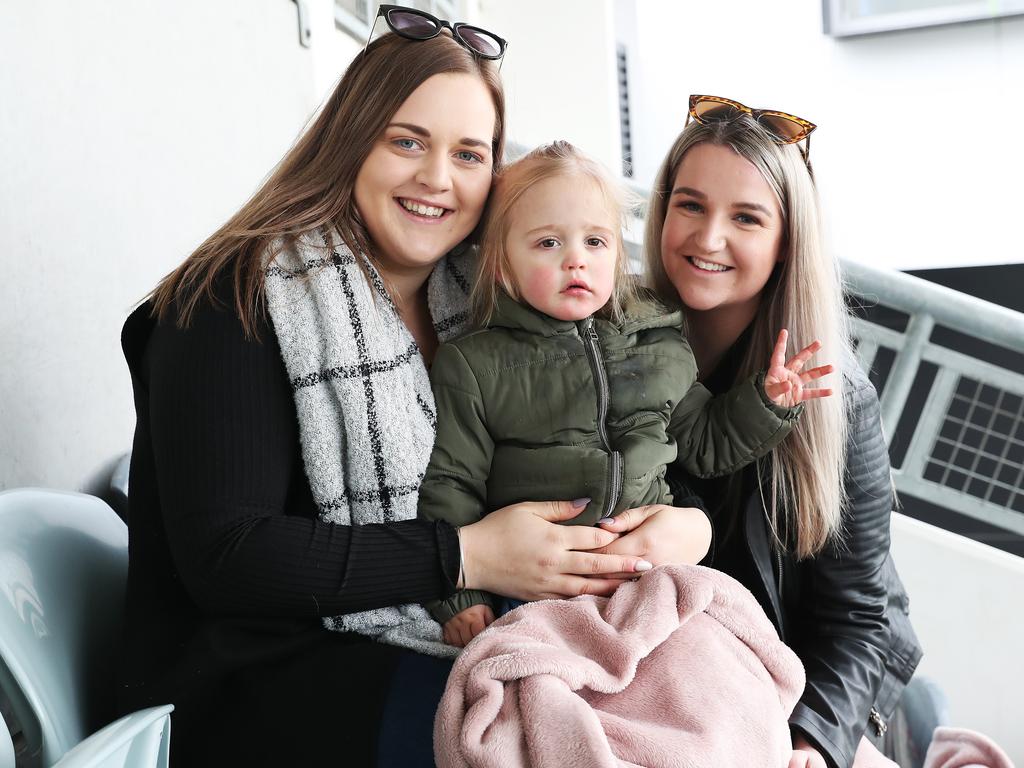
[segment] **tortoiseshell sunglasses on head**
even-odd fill
[[[687,124],[691,118],[702,124],[731,121],[743,114],[748,115],[759,124],[780,144],[793,144],[806,139],[806,146],[800,151],[809,167],[809,155],[810,135],[817,126],[807,120],[781,111],[766,109],[752,109],[736,101],[721,97],[706,95],[690,95]]]

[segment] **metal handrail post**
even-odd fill
[[[881,397],[881,413],[887,442],[891,441],[917,372],[925,346],[928,342],[935,323],[933,317],[928,314],[915,314],[910,320],[903,338],[903,346],[897,355]]]

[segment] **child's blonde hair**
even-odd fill
[[[588,157],[568,142],[560,140],[537,148],[503,169],[495,180],[484,217],[476,278],[471,296],[474,319],[481,326],[486,325],[495,310],[500,289],[514,299],[521,302],[521,294],[513,279],[507,244],[514,208],[527,192],[542,181],[561,176],[581,175],[596,183],[607,204],[609,216],[616,224],[616,262],[613,291],[609,300],[599,313],[615,321],[621,321],[624,309],[637,297],[637,280],[627,272],[627,258],[622,233],[629,211],[638,206],[623,185],[615,181],[601,164]]]

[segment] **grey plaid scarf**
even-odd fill
[[[362,256],[363,272],[352,253],[334,233],[305,234],[294,247],[283,250],[265,270],[268,307],[295,397],[305,469],[323,520],[346,526],[414,519],[417,515],[418,489],[430,457],[435,434],[436,412],[428,375],[412,335],[404,325],[375,268]],[[420,605],[410,604],[327,618],[324,626],[335,631],[355,631],[384,642],[437,656],[454,656],[457,650],[442,643],[440,626]],[[470,254],[442,258],[428,280],[428,300],[436,332],[443,343],[465,330],[468,316]]]

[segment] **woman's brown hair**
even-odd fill
[[[152,293],[153,314],[163,320],[171,316],[184,328],[201,300],[217,302],[213,286],[223,274],[230,274],[235,308],[247,336],[254,336],[263,311],[264,269],[272,254],[270,248],[286,247],[302,234],[325,226],[335,228],[350,249],[373,259],[370,239],[355,204],[354,187],[360,168],[390,119],[419,85],[437,74],[472,74],[480,77],[492,97],[496,118],[491,151],[496,171],[505,152],[504,91],[495,65],[477,57],[446,34],[424,41],[411,41],[389,33],[371,43],[349,66],[326,104],[254,195],[234,216],[196,249],[180,266],[163,278]]]

